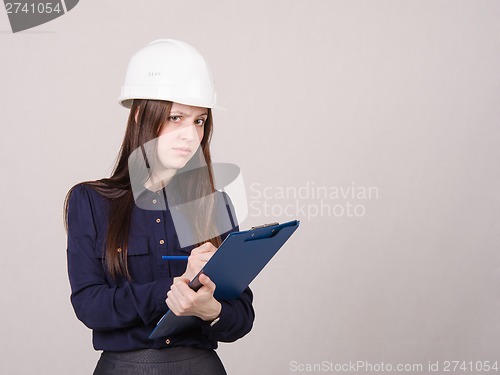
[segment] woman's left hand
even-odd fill
[[[216,286],[207,275],[201,274],[199,278],[202,287],[196,292],[188,286],[190,280],[183,277],[179,277],[175,278],[170,290],[167,294],[166,304],[173,313],[178,316],[196,316],[206,321],[211,321],[217,318],[220,314],[222,306],[213,296]]]

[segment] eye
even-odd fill
[[[168,119],[169,121],[174,122],[179,122],[181,120],[181,116],[177,116],[175,115],[173,116],[169,116]]]
[[[203,127],[206,121],[205,119],[201,118],[202,119],[197,119],[195,122],[196,125],[200,127]]]

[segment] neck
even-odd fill
[[[159,172],[153,172],[149,178],[144,185],[148,189],[153,191],[157,191],[165,187],[176,173],[176,169],[170,169]]]

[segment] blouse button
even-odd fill
[[[156,220],[156,223],[160,223],[161,221],[160,217],[159,219],[158,217]]]
[[[153,199],[152,203],[155,204],[157,203],[157,200],[155,199]]]
[[[162,246],[165,242],[163,239],[159,241],[159,242]]]
[[[170,339],[166,339],[165,342],[167,345],[170,345],[171,342]]]

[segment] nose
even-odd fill
[[[193,141],[197,135],[196,130],[194,125],[185,125],[180,129],[179,130],[179,135],[181,139],[186,141],[189,142]]]

